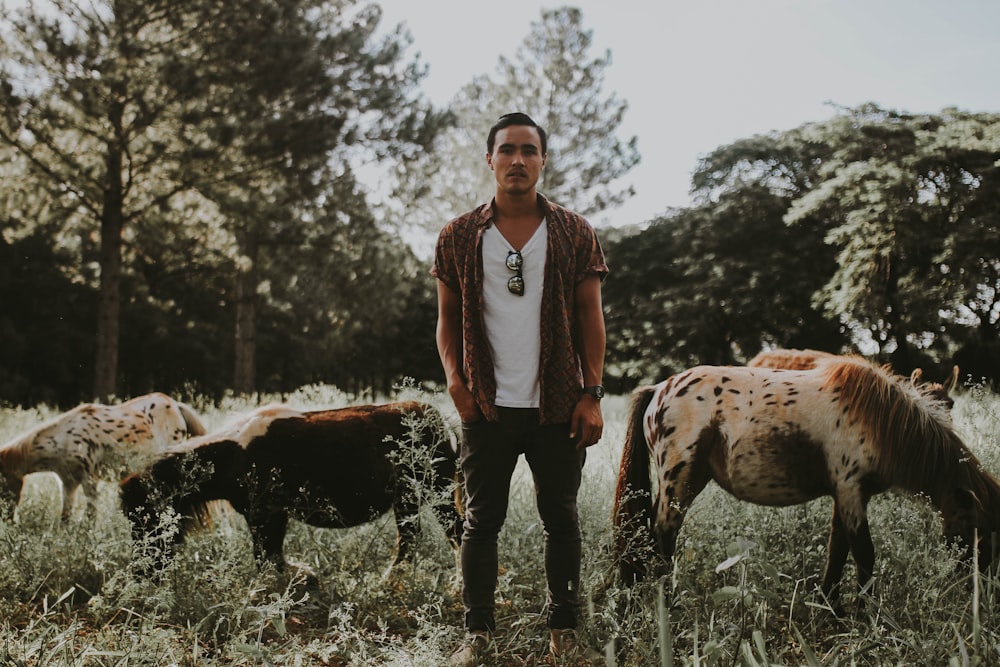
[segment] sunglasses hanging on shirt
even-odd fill
[[[519,296],[523,296],[525,287],[522,270],[523,266],[523,257],[519,251],[512,250],[508,252],[506,260],[506,265],[511,271],[515,271],[516,275],[512,276],[508,281],[507,286],[509,291],[513,294]]]

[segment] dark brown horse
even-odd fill
[[[437,410],[416,401],[383,405],[368,405],[303,413],[281,405],[261,408],[231,428],[194,439],[121,483],[122,509],[133,525],[133,536],[138,542],[158,544],[162,553],[156,558],[161,566],[190,528],[209,523],[208,502],[225,500],[248,521],[256,560],[284,569],[283,544],[290,517],[318,527],[338,528],[358,526],[393,510],[398,536],[394,565],[410,559],[419,527],[418,516],[421,505],[433,507],[454,545],[461,539],[461,520],[457,501],[447,502],[455,490],[457,456],[450,430]],[[173,536],[163,534],[161,514],[173,510],[183,518]]]
[[[860,584],[867,585],[872,577],[875,556],[866,511],[870,498],[892,487],[926,496],[942,514],[945,537],[965,546],[967,556],[978,545],[981,566],[990,559],[992,534],[1000,528],[1000,484],[985,470],[952,429],[947,406],[909,381],[859,358],[839,357],[810,369],[797,371],[755,367],[694,367],[653,386],[635,391],[616,491],[614,521],[621,576],[629,584],[652,572],[659,575],[672,557],[684,515],[696,497],[711,480],[739,499],[763,505],[789,506],[827,495],[834,499],[826,568],[820,588],[837,607],[840,581],[849,551],[854,556]],[[650,568],[643,553],[642,535],[651,535],[654,541],[648,546],[662,558]],[[654,460],[658,491],[650,496],[650,456]]]

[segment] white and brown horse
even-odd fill
[[[457,491],[457,449],[450,429],[436,408],[413,401],[303,412],[281,405],[265,406],[218,432],[192,439],[121,483],[122,511],[130,519],[136,544],[153,546],[154,571],[171,559],[175,547],[191,529],[211,525],[210,502],[226,501],[247,520],[256,561],[284,570],[283,544],[290,517],[316,527],[337,528],[360,526],[392,510],[397,530],[397,550],[393,565],[411,560],[420,524],[418,518],[421,507],[433,509],[454,545],[460,540],[462,519]],[[162,523],[163,513],[175,513],[183,519],[175,531]]]
[[[839,586],[849,551],[854,557],[861,586],[872,579],[875,555],[866,510],[871,497],[892,488],[925,495],[941,513],[945,537],[964,546],[968,556],[978,546],[980,564],[985,566],[992,555],[993,532],[1000,529],[1000,486],[953,431],[947,406],[909,380],[859,358],[838,357],[806,370],[782,370],[760,367],[696,367],[635,391],[616,491],[614,519],[620,573],[627,584],[652,573],[660,575],[673,555],[682,520],[695,498],[711,480],[738,499],[763,505],[788,506],[828,495],[834,498],[827,562],[821,588],[837,609]],[[658,489],[651,496],[650,457],[654,462]],[[649,564],[644,548],[659,553]],[[651,544],[636,535],[652,535]]]
[[[161,393],[150,393],[117,405],[83,404],[19,435],[0,448],[0,494],[9,501],[12,510],[19,501],[25,476],[37,472],[53,472],[60,478],[63,488],[62,518],[66,521],[70,516],[76,491],[81,485],[88,500],[87,514],[92,518],[96,511],[97,480],[104,479],[117,481],[126,473],[147,463],[170,446],[194,435],[204,434],[206,430],[195,411],[189,406]]]

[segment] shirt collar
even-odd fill
[[[495,197],[488,202],[482,205],[474,211],[473,218],[474,224],[485,229],[494,224],[495,216]],[[550,218],[551,204],[541,193],[536,193],[536,199],[537,205],[546,220]]]

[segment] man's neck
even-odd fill
[[[534,190],[529,193],[513,196],[499,190],[495,197],[495,223],[497,228],[515,250],[520,250],[533,235],[541,223],[543,217],[539,209],[536,194]]]
[[[534,190],[524,194],[514,195],[498,190],[495,195],[496,209],[497,215],[502,218],[507,218],[516,219],[533,216],[537,216],[538,211],[537,192]]]

